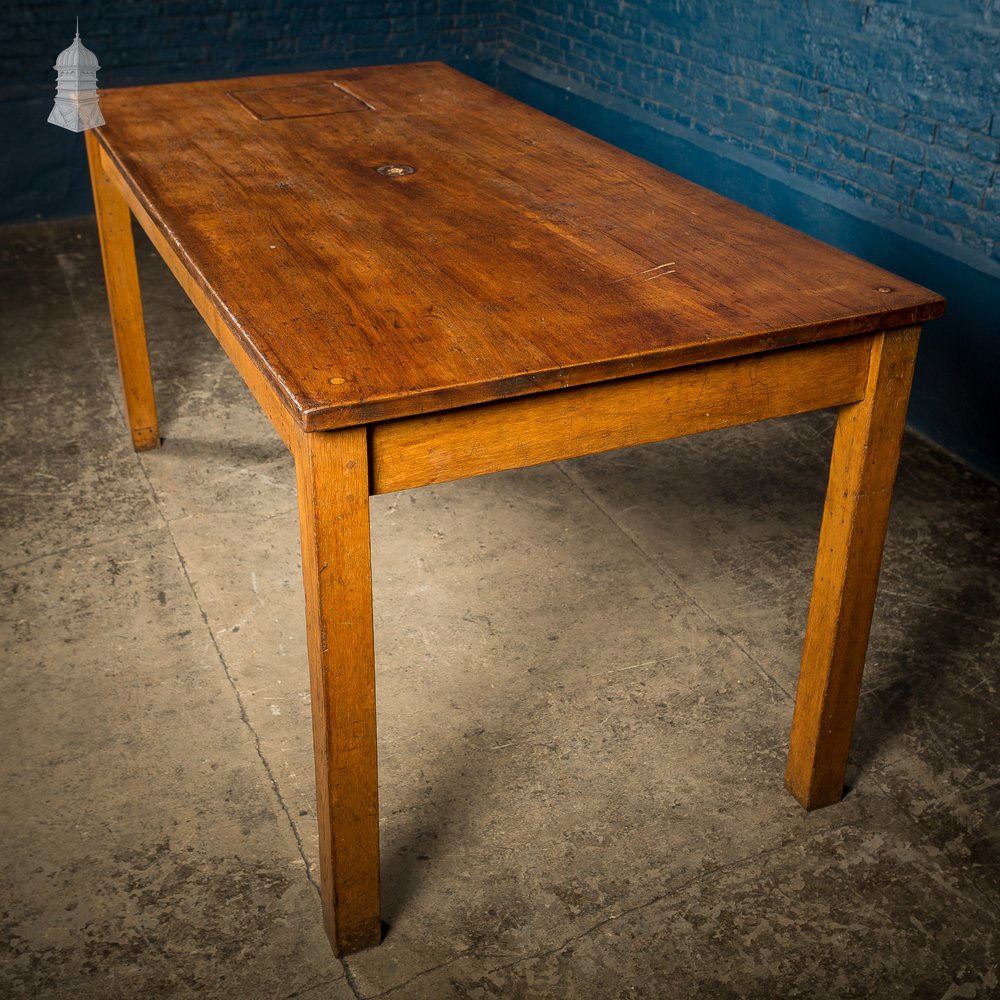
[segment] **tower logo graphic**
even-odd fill
[[[79,33],[79,19],[73,43],[58,56],[54,68],[57,72],[57,96],[47,121],[75,132],[87,130],[104,124],[97,94],[97,72],[100,67],[96,56],[82,44]]]

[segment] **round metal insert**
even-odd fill
[[[407,164],[383,164],[375,168],[375,171],[382,176],[393,177],[397,177],[411,175],[415,173],[415,167]]]
[[[894,290],[888,286],[879,286],[877,289],[878,292],[883,294],[890,293]]]

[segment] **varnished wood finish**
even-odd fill
[[[313,430],[366,423],[915,323],[941,314],[939,297],[551,119],[438,63],[102,91],[105,119],[98,137],[148,214],[209,300],[226,305],[225,322],[303,428]],[[335,85],[338,113],[305,115],[304,89]],[[373,169],[388,162],[414,165],[411,176],[383,177]],[[290,115],[262,119],[245,105],[251,94],[255,106]],[[329,106],[316,96],[317,113]]]
[[[874,342],[865,398],[839,411],[794,714],[785,784],[807,810],[831,804],[841,799],[862,677],[891,498],[920,330],[916,328],[878,335]]]
[[[87,131],[86,143],[114,340],[126,411],[134,448],[139,451],[159,448],[160,439],[138,279],[130,215],[120,187],[114,183],[103,168],[99,147],[93,131]]]
[[[366,433],[363,427],[296,436],[293,445],[296,467],[304,580],[319,831],[322,905],[326,932],[337,955],[347,954],[380,942],[379,847],[375,689]]]
[[[143,203],[125,182],[116,166],[101,151],[99,155],[104,174],[116,189],[124,193],[126,204],[194,305],[229,357],[286,446],[291,450],[295,423],[287,405],[287,397],[277,392],[258,366],[257,360],[238,339],[231,326],[231,313],[225,304],[215,299],[192,272],[191,265],[182,248],[154,222]],[[128,393],[128,380],[123,372],[122,376]]]
[[[867,336],[669,371],[377,424],[371,428],[372,492],[378,494],[682,436],[837,405],[862,398],[866,385],[871,339]]]
[[[87,135],[111,310],[135,446],[158,443],[129,220],[130,209],[228,354],[296,460],[313,714],[323,914],[331,944],[341,956],[376,943],[380,938],[377,764],[368,495],[844,403],[839,419],[786,782],[808,809],[840,798],[917,335],[910,327],[944,312],[941,297],[817,242],[525,107],[437,63],[158,86],[101,93],[106,126]],[[410,175],[381,176],[381,164],[412,164]]]

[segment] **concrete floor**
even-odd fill
[[[914,437],[906,439],[845,800],[809,816],[782,789],[783,764],[832,429],[827,413],[374,499],[373,504],[385,943],[342,964],[332,957],[320,927],[306,660],[292,462],[220,350],[144,238],[138,244],[164,448],[136,457],[124,429],[94,225],[82,219],[2,230],[0,639],[3,689],[0,890],[0,995],[7,997],[445,998],[980,997],[998,996],[1000,645],[1000,490]]]

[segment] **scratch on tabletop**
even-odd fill
[[[676,262],[666,262],[620,278],[614,279],[613,283],[629,280],[660,271],[665,268],[675,267]],[[643,280],[650,280],[649,277]],[[651,275],[655,277],[659,275]],[[668,273],[675,273],[673,272],[665,272]]]

